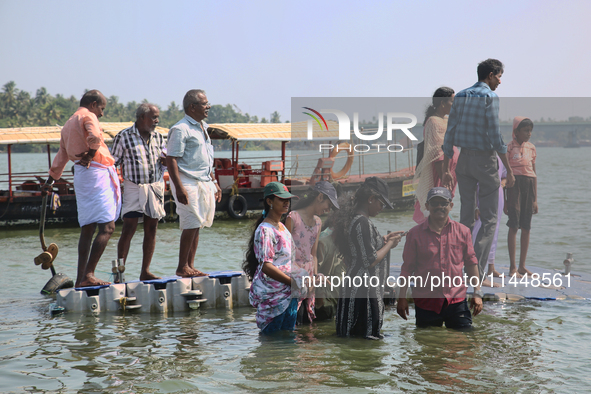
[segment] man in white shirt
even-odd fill
[[[216,202],[221,202],[222,193],[212,173],[214,160],[213,149],[210,138],[207,132],[207,124],[203,121],[207,116],[211,106],[203,90],[189,90],[182,101],[186,116],[171,128],[168,135],[167,156],[167,165],[171,182],[171,190],[176,203],[176,209],[179,219],[182,232],[180,241],[179,260],[176,275],[183,277],[205,276],[208,275],[194,268],[194,261],[199,239],[199,232],[201,227],[210,227],[213,222]]]

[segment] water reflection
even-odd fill
[[[548,381],[539,369],[540,343],[542,331],[530,314],[535,308],[530,305],[518,305],[488,304],[486,313],[475,319],[474,331],[464,332],[443,328],[418,328],[413,325],[406,325],[400,333],[402,339],[401,347],[407,351],[408,360],[405,364],[396,366],[392,375],[404,377],[402,386],[419,387],[437,391],[488,392],[496,392],[499,388],[509,384],[513,391],[525,390],[544,391],[544,386]]]

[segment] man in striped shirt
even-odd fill
[[[479,273],[483,278],[493,240],[497,220],[499,180],[497,154],[505,166],[507,173],[506,188],[512,187],[515,179],[506,156],[507,148],[500,133],[499,116],[499,99],[494,91],[500,84],[504,69],[502,63],[495,59],[487,59],[479,64],[477,70],[478,82],[471,87],[463,90],[456,94],[449,117],[447,129],[442,148],[444,153],[443,184],[451,189],[453,178],[449,170],[449,161],[453,156],[453,145],[461,148],[456,168],[456,176],[461,199],[460,223],[472,230],[475,222],[476,196],[477,186],[480,216],[482,224],[474,242],[474,250],[479,263]]]
[[[121,131],[114,139],[111,150],[115,161],[115,165],[121,168],[124,181],[123,188],[124,192],[122,209],[123,227],[118,246],[118,258],[126,261],[128,254],[131,240],[137,228],[138,222],[143,220],[144,226],[143,257],[140,280],[160,279],[150,272],[149,268],[155,248],[155,242],[158,220],[165,216],[164,205],[164,184],[163,177],[166,146],[163,135],[154,130],[159,122],[159,110],[154,104],[142,103],[136,111],[136,122],[130,127]]]

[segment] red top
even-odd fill
[[[462,302],[466,297],[467,284],[463,282],[463,265],[478,265],[473,247],[470,230],[465,226],[448,218],[448,222],[438,234],[430,229],[428,220],[412,228],[407,235],[403,253],[403,262],[400,277],[418,276],[414,280],[415,286],[412,293],[415,305],[423,309],[440,313],[446,300],[448,304]]]

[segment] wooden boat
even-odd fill
[[[291,187],[293,194],[301,195],[318,180],[334,181],[339,193],[355,190],[368,176],[379,176],[389,184],[390,198],[395,208],[404,208],[413,205],[414,197],[412,145],[403,150],[408,157],[408,167],[398,169],[396,163],[392,169],[389,153],[384,153],[384,163],[389,162],[387,173],[365,173],[361,164],[353,169],[354,159],[363,163],[365,158],[373,153],[338,152],[347,146],[338,141],[338,124],[331,121],[327,130],[314,129],[314,143],[325,142],[340,147],[324,153],[324,158],[310,151],[310,155],[287,155],[287,143],[294,145],[306,142],[307,123],[301,122],[292,124],[287,123],[277,124],[211,124],[208,130],[213,140],[229,140],[231,145],[231,157],[214,159],[215,175],[223,191],[222,201],[216,206],[216,211],[228,212],[231,217],[238,218],[244,217],[247,211],[262,209],[262,198],[264,186],[271,181],[280,181]],[[61,127],[57,126],[0,129],[0,145],[7,145],[8,174],[0,174],[0,223],[5,224],[25,221],[32,222],[39,220],[41,203],[41,187],[47,177],[47,173],[13,173],[12,168],[12,145],[35,144],[46,145],[49,167],[52,161],[50,144],[59,144]],[[54,190],[60,195],[61,207],[55,211],[47,211],[47,222],[78,220],[72,174],[65,173],[55,184]],[[248,143],[261,141],[278,141],[281,147],[279,156],[246,160],[240,158],[241,147]],[[110,144],[117,133],[133,124],[134,123],[101,123],[106,144]],[[170,193],[168,174],[164,173],[168,188],[165,197],[165,208],[169,219],[174,219],[174,201]],[[347,164],[339,172],[333,168],[336,156],[340,153],[347,158]],[[157,127],[158,132],[167,135],[169,129]],[[289,162],[290,168],[285,168]]]

